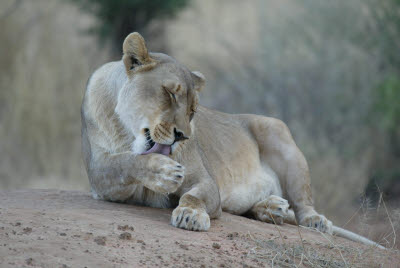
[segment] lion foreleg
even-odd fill
[[[188,191],[181,196],[178,207],[174,209],[171,219],[171,224],[176,227],[190,230],[201,231],[207,231],[210,227],[210,218],[216,218],[220,216],[221,212],[219,192],[216,183],[210,178],[206,182],[196,184]]]
[[[184,177],[184,167],[175,161],[169,158],[159,154],[141,155],[137,155],[130,153],[121,153],[117,154],[104,154],[91,162],[88,172],[91,185],[95,197],[112,201],[124,201],[131,196],[136,187],[135,184],[141,184],[147,188],[157,193],[161,193],[166,194],[175,192],[182,184]]]

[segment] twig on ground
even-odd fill
[[[341,226],[343,227],[340,228],[345,228],[346,225],[352,220],[355,215],[357,215],[360,210],[363,206],[365,201],[365,199],[363,199],[363,201],[359,208],[357,209],[345,224]]]
[[[331,240],[322,232],[317,229],[306,227],[301,226],[301,227],[313,230],[319,232],[327,241],[331,243],[334,248],[338,250],[341,257],[345,265],[345,267],[350,267],[347,264],[347,263],[341,251],[337,245]]]
[[[269,213],[270,216],[274,223],[275,228],[277,229],[279,234],[282,241],[283,244],[284,242],[284,240],[282,235],[278,227],[277,226],[277,225],[271,213]]]
[[[313,266],[314,266],[312,262],[310,260],[308,255],[307,257],[307,251],[305,247],[304,243],[300,230],[300,226],[298,223],[297,225],[297,221],[295,219],[297,228],[297,229],[301,242],[301,246],[302,244],[303,252],[305,253],[304,257],[305,256],[309,263]],[[300,266],[302,262],[302,257],[299,264],[299,266]]]
[[[385,202],[382,195],[380,197],[386,213],[390,224],[392,229],[393,235],[393,244],[391,248],[393,249],[395,247],[396,241],[396,232],[392,221],[390,216]],[[376,185],[378,189],[379,192],[382,193],[378,185]]]

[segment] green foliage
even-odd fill
[[[384,71],[392,68],[400,72],[400,52],[399,54],[400,40],[400,0],[368,0],[369,10],[372,16],[372,19],[368,29],[371,33],[370,40],[362,40],[373,49],[378,49],[381,55],[385,57],[385,63],[381,66],[383,71]]]
[[[370,49],[372,53],[378,51],[382,58],[379,71],[382,73],[382,78],[377,87],[373,88],[373,92],[372,96],[374,100],[371,107],[372,115],[369,119],[372,128],[372,132],[379,136],[382,143],[380,153],[375,153],[375,166],[370,170],[371,176],[366,191],[367,196],[373,201],[377,201],[379,194],[376,185],[388,201],[396,202],[400,185],[400,171],[399,167],[400,159],[400,55],[399,51],[400,43],[400,0],[384,0],[380,1],[372,0],[370,8],[373,20],[370,25],[375,39],[371,38],[370,43],[375,50]]]
[[[391,76],[383,81],[376,91],[376,101],[375,106],[378,113],[380,114],[384,128],[391,132],[395,131],[400,125],[400,78],[397,76]]]
[[[380,195],[383,194],[383,199],[391,201],[400,201],[400,197],[399,197],[398,193],[400,189],[400,167],[396,167],[389,169],[379,169],[374,172],[366,188],[366,194],[373,205],[379,203]]]
[[[157,18],[163,18],[172,16],[176,14],[176,12],[185,7],[189,0],[117,0],[70,0],[81,6],[84,11],[93,15],[98,19],[99,22],[91,31],[99,35],[101,41],[111,40],[114,48],[120,52],[120,48],[125,37],[131,32],[136,31],[143,33],[145,31],[145,27],[153,20]]]

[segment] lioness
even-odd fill
[[[210,219],[219,217],[222,210],[236,215],[251,214],[259,221],[280,224],[284,222],[312,227],[326,233],[339,232],[326,217],[316,212],[313,205],[307,162],[295,143],[287,126],[280,120],[262,116],[245,114],[233,115],[212,110],[198,105],[198,94],[204,86],[206,78],[200,73],[191,71],[171,57],[160,53],[149,53],[141,34],[133,33],[127,36],[123,44],[123,57],[121,61],[107,63],[97,70],[89,79],[82,107],[82,144],[84,160],[94,198],[164,208],[173,207],[171,222],[173,226],[190,230],[205,231],[210,228]]]

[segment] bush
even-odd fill
[[[176,12],[185,7],[189,0],[154,0],[150,1],[144,0],[121,0],[117,1],[113,0],[71,0],[82,7],[83,10],[95,16],[100,21],[94,28],[90,29],[99,36],[102,41],[111,40],[114,50],[118,53],[120,53],[121,44],[126,36],[131,32],[135,31],[143,33],[146,27],[152,20],[162,18],[173,16]]]

